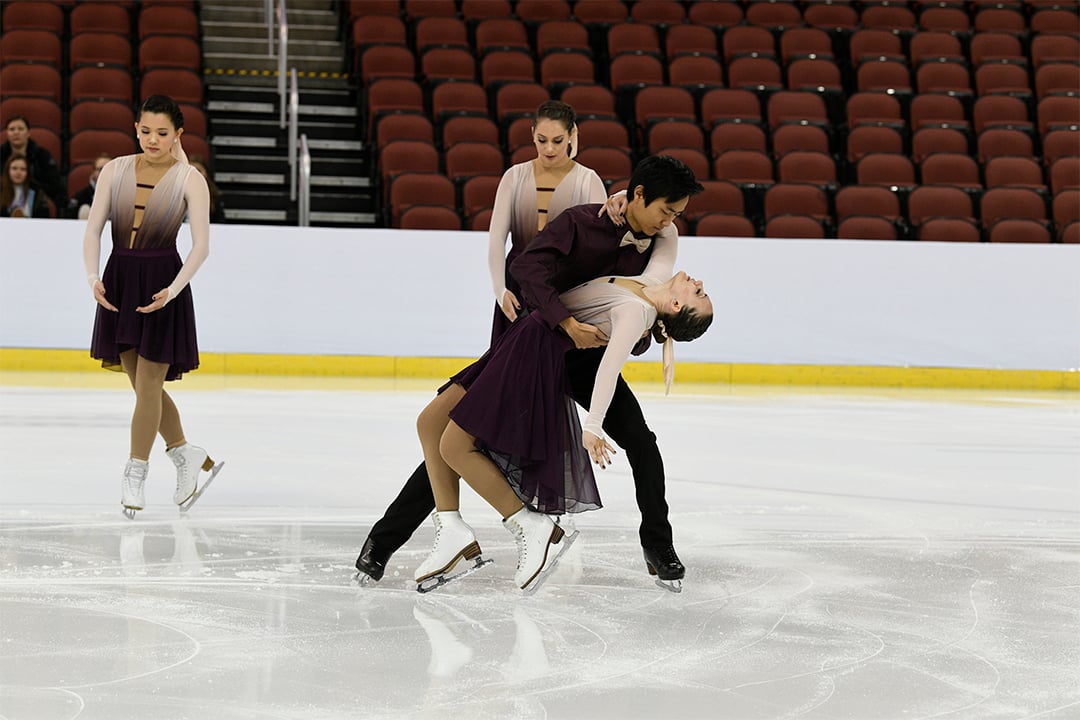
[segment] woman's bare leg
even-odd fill
[[[132,349],[121,353],[121,363],[132,379],[136,400],[131,423],[131,457],[143,461],[148,461],[154,440],[159,431],[162,422],[164,383],[168,368],[167,364],[154,362],[138,356],[136,350]]]
[[[449,419],[439,445],[439,451],[447,466],[459,475],[482,497],[499,512],[504,520],[523,508],[523,504],[495,464],[475,447],[475,437],[470,435]]]
[[[465,394],[465,390],[461,385],[453,384],[433,399],[417,418],[417,428],[436,505],[437,511],[451,511],[459,509],[459,484],[460,476],[444,461],[439,449],[440,440],[449,421],[449,413]]]
[[[186,442],[182,425],[178,410],[168,393],[162,388],[161,393],[161,418],[157,430],[165,442],[167,450],[182,445]],[[131,383],[132,387],[136,390],[136,377],[139,364],[143,362],[151,362],[138,357],[137,352],[133,349],[121,354],[121,364]]]

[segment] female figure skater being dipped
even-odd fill
[[[192,294],[188,284],[209,254],[209,194],[204,177],[189,164],[181,146],[183,115],[174,100],[157,94],[146,99],[140,107],[134,130],[143,153],[115,158],[102,169],[84,235],[84,258],[88,283],[98,304],[90,353],[106,367],[126,371],[135,392],[136,401],[131,423],[130,450],[121,485],[121,503],[129,519],[145,506],[144,491],[150,451],[157,433],[166,441],[166,453],[177,468],[177,485],[173,499],[184,512],[201,494],[197,484],[200,468],[211,473],[204,482],[203,490],[224,463],[215,464],[204,450],[186,442],[177,407],[164,388],[164,382],[179,379],[183,373],[196,369],[199,363]],[[189,218],[193,249],[182,264],[176,248],[176,237],[186,214]],[[111,222],[112,250],[102,276],[98,276],[101,234],[106,220]]]

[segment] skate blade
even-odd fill
[[[530,584],[523,588],[523,594],[528,595],[534,594],[547,579],[556,566],[561,557],[566,553],[576,540],[581,533],[575,530],[572,534],[566,533],[556,547],[559,548],[554,557],[550,557],[546,565]]]
[[[185,514],[206,491],[214,479],[222,469],[225,463],[224,461],[220,461],[213,466],[208,477],[201,487],[197,487],[196,491],[186,500],[178,505],[181,514]]]
[[[361,588],[373,587],[379,582],[375,580],[369,575],[358,570],[353,577],[353,582]]]
[[[484,560],[480,554],[475,559],[475,564],[461,572],[449,576],[445,575],[428,578],[416,585],[419,593],[426,594],[454,581],[464,577],[473,573],[485,566],[493,563],[493,560]],[[434,584],[427,584],[434,581]]]
[[[682,592],[682,579],[670,580],[655,579],[655,584],[659,587],[677,594]]]

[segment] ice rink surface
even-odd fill
[[[676,547],[689,571],[679,596],[654,586],[641,560],[632,482],[623,456],[599,478],[606,508],[577,518],[581,536],[543,589],[527,598],[513,587],[515,548],[494,512],[465,489],[462,510],[494,565],[431,594],[416,594],[411,576],[433,539],[428,524],[394,557],[386,578],[374,588],[352,585],[353,563],[367,531],[420,459],[413,421],[437,383],[239,384],[195,376],[169,388],[180,406],[188,438],[227,464],[211,488],[185,518],[170,501],[175,476],[159,442],[151,459],[147,509],[129,522],[117,505],[133,398],[116,375],[93,387],[19,384],[6,377],[0,391],[0,719],[70,719],[501,718],[972,719],[1080,718],[1080,399],[1076,394],[680,387],[667,399],[648,387],[640,397],[664,453]]]

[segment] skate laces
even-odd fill
[[[125,469],[124,478],[124,482],[127,487],[134,492],[138,490],[145,480],[147,473],[147,468],[130,460]]]
[[[186,456],[178,449],[169,455],[174,463],[178,471],[176,489],[177,493],[182,490],[182,479],[186,472],[187,463]]]
[[[665,546],[660,548],[656,548],[655,551],[658,561],[659,560],[665,564],[680,564],[680,561],[674,550],[673,546]]]
[[[525,536],[524,527],[519,523],[513,522],[515,542],[518,550],[518,560],[517,569],[521,569],[523,562],[527,556],[528,546]]]

